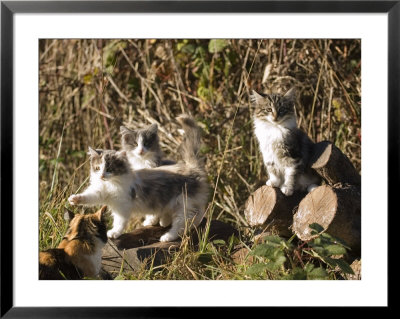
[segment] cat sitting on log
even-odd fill
[[[259,146],[269,177],[265,185],[279,188],[287,196],[292,195],[294,191],[311,191],[320,184],[321,180],[314,170],[309,165],[313,144],[309,137],[300,129],[297,126],[294,104],[295,104],[295,92],[293,88],[283,95],[277,94],[259,94],[253,90],[251,100],[255,108],[254,117],[254,132],[259,143]]]

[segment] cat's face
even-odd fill
[[[91,174],[103,180],[107,180],[126,174],[129,170],[129,165],[128,161],[126,157],[126,152],[124,151],[105,150],[97,149],[96,150],[89,147],[89,151],[91,167]]]
[[[96,239],[99,239],[104,245],[107,241],[106,206],[104,206],[95,213],[89,214],[76,214],[66,209],[65,210],[64,218],[69,221],[69,227],[62,241],[59,246],[59,248],[78,249],[81,253],[88,254],[92,253],[88,250],[93,250],[99,247],[95,247],[99,241]]]
[[[288,120],[292,120],[295,116],[294,109],[294,104],[295,96],[294,89],[290,89],[285,95],[273,94],[259,94],[253,90],[251,97],[252,102],[255,107],[255,115],[258,119],[271,122],[272,123],[281,124]]]
[[[133,152],[136,156],[141,157],[145,157],[150,156],[155,153],[159,152],[159,147],[158,128],[157,124],[153,124],[145,129],[137,130],[131,130],[123,126],[120,127],[120,131],[122,136],[122,149],[129,152]]]

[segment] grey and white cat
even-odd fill
[[[124,126],[120,127],[122,150],[126,151],[128,159],[133,169],[152,168],[164,165],[168,165],[175,164],[175,162],[164,158],[164,155],[159,145],[158,128],[157,124],[153,124],[143,129],[131,130]]]
[[[297,123],[294,106],[295,102],[295,92],[293,88],[283,95],[277,94],[262,94],[252,91],[251,100],[255,107],[254,118],[254,131],[259,143],[259,147],[263,156],[263,160],[268,172],[269,178],[265,185],[281,188],[282,193],[288,196],[292,195],[294,191],[312,191],[321,181],[319,176],[310,168],[309,164],[313,143],[307,135],[297,127]]]
[[[177,119],[183,127],[185,134],[180,149],[183,160],[174,165],[162,166],[150,169],[131,170],[126,151],[99,150],[89,149],[91,165],[90,185],[83,193],[69,196],[70,205],[106,205],[111,209],[114,220],[112,229],[107,232],[108,237],[117,238],[122,234],[131,216],[141,216],[150,213],[159,217],[161,226],[167,226],[172,224],[168,232],[161,236],[160,241],[172,241],[182,234],[187,223],[199,224],[204,214],[208,196],[208,187],[207,178],[202,160],[199,156],[200,136],[200,129],[191,117],[183,115]]]
[[[146,168],[153,168],[164,165],[171,165],[176,163],[172,160],[164,159],[164,155],[159,145],[158,126],[157,124],[153,124],[143,129],[131,130],[124,126],[120,127],[122,150],[126,151],[126,155],[130,164],[132,169],[135,170]],[[158,224],[159,219],[156,215],[146,214],[143,224],[145,226]]]

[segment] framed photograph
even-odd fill
[[[104,317],[181,317],[192,307],[214,307],[215,312],[230,307],[388,306],[388,225],[398,177],[399,149],[399,41],[400,1],[1,1],[1,316],[8,317]]]

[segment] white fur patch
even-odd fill
[[[256,118],[254,120],[254,131],[258,141],[260,150],[263,156],[264,162],[267,166],[267,163],[278,163],[277,159],[273,151],[272,146],[273,143],[283,141],[283,137],[287,132],[287,130],[281,127],[273,125],[273,124],[266,121],[260,120]]]

